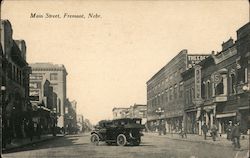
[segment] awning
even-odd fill
[[[216,114],[216,118],[218,118],[231,117],[236,116],[236,112],[232,112],[230,113]]]

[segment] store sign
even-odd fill
[[[201,99],[201,66],[197,65],[194,67],[195,71],[195,100],[197,100]]]
[[[221,74],[217,72],[216,71],[213,75],[212,73],[211,80],[212,78],[212,82],[216,83],[214,84],[219,84],[221,82],[222,78]]]

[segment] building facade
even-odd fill
[[[147,81],[147,122],[149,130],[156,130],[158,125],[162,122],[165,126],[167,132],[176,132],[181,129],[183,125],[184,103],[184,90],[182,78],[181,73],[207,57],[209,55],[203,54],[188,54],[187,50],[183,50],[177,55],[160,70],[151,78]]]
[[[66,99],[65,110],[65,129],[67,133],[72,134],[77,132],[77,117],[76,110],[77,102],[75,101],[69,101],[69,99]]]
[[[30,74],[30,85],[29,83],[30,93],[29,97],[32,105],[32,118],[34,123],[36,124],[40,124],[42,128],[43,132],[47,133],[52,132],[52,127],[55,125],[56,119],[53,114],[55,112],[57,103],[57,95],[53,92],[53,88],[50,84],[50,82],[46,79],[44,74],[39,76],[40,75],[34,74]]]
[[[40,76],[44,75],[46,79],[51,83],[49,84],[53,87],[53,91],[57,96],[57,104],[56,109],[58,116],[57,126],[60,127],[65,127],[65,122],[64,124],[65,118],[64,120],[65,109],[65,105],[67,96],[66,91],[66,82],[67,72],[65,67],[63,66],[65,65],[60,65],[49,63],[32,63],[34,64],[30,64],[30,65],[32,69],[32,75],[35,76]]]
[[[21,138],[26,136],[26,132],[25,127],[27,120],[29,120],[29,111],[31,110],[31,106],[29,102],[29,80],[30,68],[26,60],[26,45],[24,40],[14,40],[12,36],[13,32],[11,24],[8,20],[1,20],[1,45],[2,51],[1,55],[2,61],[2,71],[1,76],[2,80],[1,87],[4,87],[4,90],[0,92],[2,92],[2,101],[3,105],[2,107],[3,121],[4,131],[8,132],[8,137],[16,137]]]
[[[113,117],[113,119],[128,118],[130,117],[130,108],[129,108],[116,107],[112,109]]]
[[[230,39],[222,44],[222,51],[215,54],[213,54],[182,74],[183,78],[185,94],[185,102],[184,106],[185,112],[185,128],[188,133],[202,134],[201,129],[202,124],[206,123],[210,129],[214,123],[218,128],[218,132],[221,134],[225,133],[228,125],[229,121],[240,122],[242,132],[246,134],[249,124],[249,77],[250,79],[249,70],[249,44],[250,46],[249,37],[250,31],[248,23],[237,31],[237,41]]]

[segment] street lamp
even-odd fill
[[[162,130],[161,126],[162,128],[161,120],[161,116],[164,112],[164,108],[163,110],[160,106],[158,109],[157,108],[155,112],[159,115],[159,126],[158,131],[159,129],[159,135],[161,135]]]

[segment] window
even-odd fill
[[[174,87],[174,97],[176,100],[177,96],[177,84],[175,84]]]
[[[56,73],[51,73],[50,76],[50,80],[58,80],[58,74]]]
[[[205,83],[202,83],[201,86],[201,98],[203,98],[204,100],[205,96]]]
[[[238,80],[238,83],[242,84],[240,83],[246,83],[247,81],[247,68],[241,67],[238,71],[238,78],[237,76]]]
[[[167,90],[166,88],[165,93],[166,102],[168,102],[168,88]]]
[[[179,97],[182,98],[183,96],[183,83],[182,81],[179,85]]]
[[[224,94],[224,88],[223,81],[223,77],[220,82],[220,84],[219,82],[216,86],[215,93],[217,95]]]
[[[236,79],[234,74],[231,74],[231,93],[234,94],[236,93],[235,87]]]
[[[170,87],[169,92],[169,99],[171,102],[172,98],[172,87]]]

